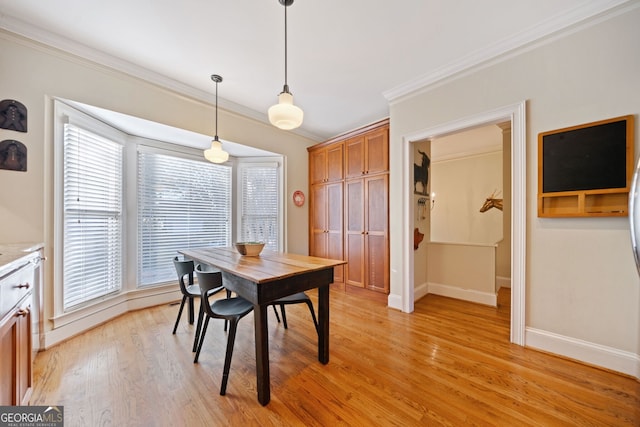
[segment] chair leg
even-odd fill
[[[280,323],[280,318],[275,305],[272,305],[275,315],[277,319],[277,322]]]
[[[194,363],[198,362],[199,355],[201,350],[206,333],[207,327],[210,319],[209,315],[208,317],[207,315],[203,325],[202,330],[200,334],[200,338],[199,342],[198,347],[195,354]]]
[[[186,296],[183,295],[179,310],[175,324],[173,330],[172,334],[176,334],[177,329],[181,316],[184,306],[186,300]]]
[[[232,291],[231,293],[231,291],[227,289],[226,292],[226,297],[227,299],[231,298]],[[225,333],[227,331],[228,321],[226,318],[224,321],[224,329]]]
[[[316,331],[319,335],[318,328],[318,324],[313,306],[313,305],[311,301],[306,301],[312,317]]]
[[[288,328],[286,317],[285,306],[284,304],[280,304],[280,307],[282,316],[283,324],[285,329],[289,329]]]
[[[202,325],[204,314],[204,308],[202,305],[202,300],[201,302],[198,317],[198,319],[195,333],[194,342],[192,352],[196,351],[200,335],[200,331],[202,327]]]
[[[234,318],[230,320],[230,324],[228,336],[227,341],[227,346],[224,365],[220,393],[220,395],[226,395],[226,388],[228,380],[235,339],[238,320]]]

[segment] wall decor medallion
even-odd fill
[[[299,207],[303,206],[305,201],[305,196],[303,192],[299,190],[298,190],[293,193],[293,201],[296,206]]]
[[[5,140],[0,143],[0,169],[19,171],[27,171],[27,149],[25,145],[18,141],[14,140]]]
[[[22,132],[27,132],[27,109],[20,101],[6,99],[1,101],[0,102],[0,128]]]

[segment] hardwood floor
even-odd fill
[[[187,324],[184,313],[177,335],[170,334],[179,307],[164,305],[127,314],[39,354],[35,360],[33,405],[64,405],[65,426],[229,426],[318,426],[341,425],[357,426],[478,425],[517,426],[607,426],[640,425],[640,381],[509,343],[509,304],[494,308],[431,295],[417,301],[414,314],[405,314],[374,302],[363,303],[351,295],[331,291],[331,358],[328,366],[317,362],[316,334],[306,306],[287,306],[288,331],[270,313],[271,403],[264,407],[257,403],[252,314],[240,321],[226,396],[219,395],[226,336],[221,322],[211,322],[198,364],[193,364],[192,341],[195,327]]]

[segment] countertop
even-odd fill
[[[44,247],[44,243],[26,242],[24,243],[0,244],[0,276],[2,276],[11,269],[17,267],[13,264],[17,264],[19,260]]]

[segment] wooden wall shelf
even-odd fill
[[[628,199],[634,167],[634,115],[619,117],[538,134],[538,217],[593,217],[628,216]]]
[[[628,216],[628,191],[623,190],[618,192],[610,190],[605,193],[598,191],[584,191],[553,193],[538,196],[538,217],[594,217],[617,216]]]

